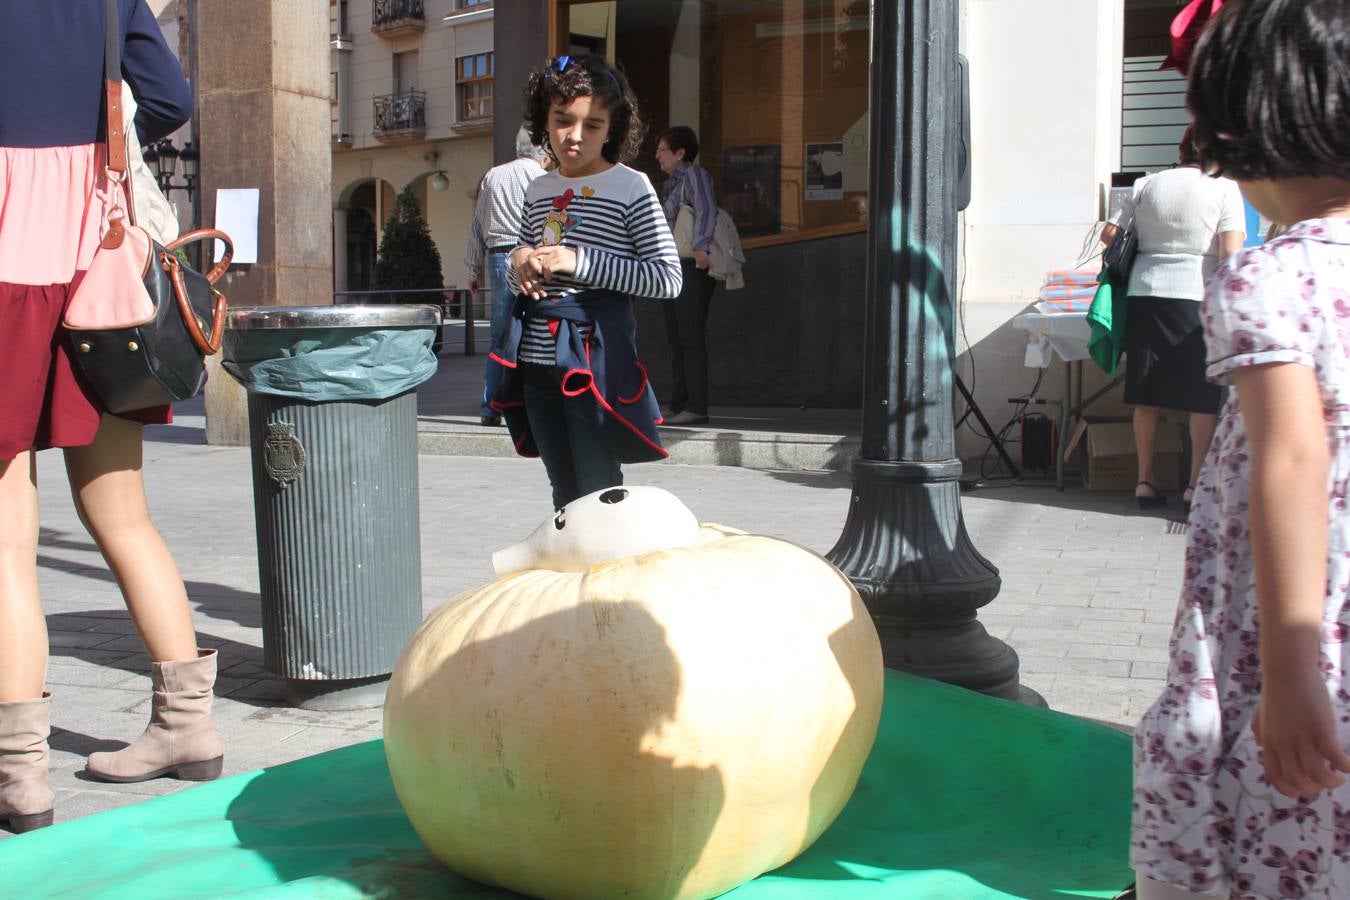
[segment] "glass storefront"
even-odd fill
[[[653,156],[656,135],[669,126],[688,125],[697,132],[701,146],[698,162],[712,173],[720,205],[732,215],[748,248],[860,232],[866,229],[869,18],[865,0],[557,0],[551,10],[551,42],[555,53],[599,52],[622,66],[632,82],[649,129],[643,157],[633,163],[659,184],[663,178]]]

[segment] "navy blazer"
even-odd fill
[[[101,140],[106,0],[0,0],[0,147],[31,148],[86,145]],[[122,72],[139,103],[135,126],[143,144],[169,135],[192,116],[192,94],[179,62],[167,46],[146,0],[118,0],[123,41]]]
[[[644,367],[637,357],[635,340],[636,324],[631,296],[609,290],[587,290],[568,294],[555,301],[533,301],[519,294],[507,327],[492,348],[490,357],[507,368],[489,405],[503,414],[519,455],[538,457],[538,448],[531,433],[523,399],[523,382],[518,369],[517,354],[526,316],[535,316],[550,320],[556,338],[556,364],[562,376],[562,388],[566,403],[582,404],[600,428],[603,438],[619,463],[653,462],[669,456],[662,446],[657,427],[662,417]],[[583,336],[579,325],[593,326],[589,339]]]

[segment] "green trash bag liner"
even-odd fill
[[[428,380],[437,370],[437,359],[431,348],[436,329],[432,326],[397,328],[323,328],[318,326],[301,329],[226,330],[223,342],[223,366],[252,392],[310,401],[384,400],[404,393]]]
[[[1111,898],[1133,881],[1127,860],[1131,801],[1131,749],[1128,735],[1089,721],[1007,702],[889,671],[879,735],[854,796],[831,828],[798,859],[722,896],[736,900],[894,898]],[[120,898],[211,898],[242,895],[252,898],[504,898],[515,894],[475,884],[446,870],[422,846],[396,799],[379,739],[202,786],[0,841],[0,897]]]

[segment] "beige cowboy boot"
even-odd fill
[[[189,781],[210,781],[222,773],[223,747],[218,733],[211,720],[212,690],[215,681],[217,657],[215,650],[199,650],[197,660],[151,663],[151,674],[153,691],[151,718],[144,734],[129,746],[118,751],[91,753],[85,771],[100,779],[113,782],[138,782],[169,774]]]
[[[53,795],[48,778],[48,739],[50,732],[50,694],[45,692],[39,700],[0,703],[0,821],[8,820],[10,831],[21,833],[51,825],[53,821]]]

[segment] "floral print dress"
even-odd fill
[[[1251,727],[1261,685],[1256,598],[1247,513],[1251,455],[1235,392],[1229,394],[1197,486],[1190,518],[1183,589],[1173,634],[1166,688],[1136,729],[1132,866],[1152,879],[1201,893],[1229,893],[1231,897],[1350,898],[1350,785],[1296,800],[1277,793],[1266,779]],[[1305,220],[1267,245],[1245,249],[1222,266],[1208,285],[1203,308],[1210,380],[1228,382],[1237,367],[1293,362],[1316,370],[1331,449],[1328,575],[1321,660],[1343,745],[1350,746],[1350,693],[1346,679],[1350,625],[1350,513],[1345,505],[1350,474],[1350,219]]]

